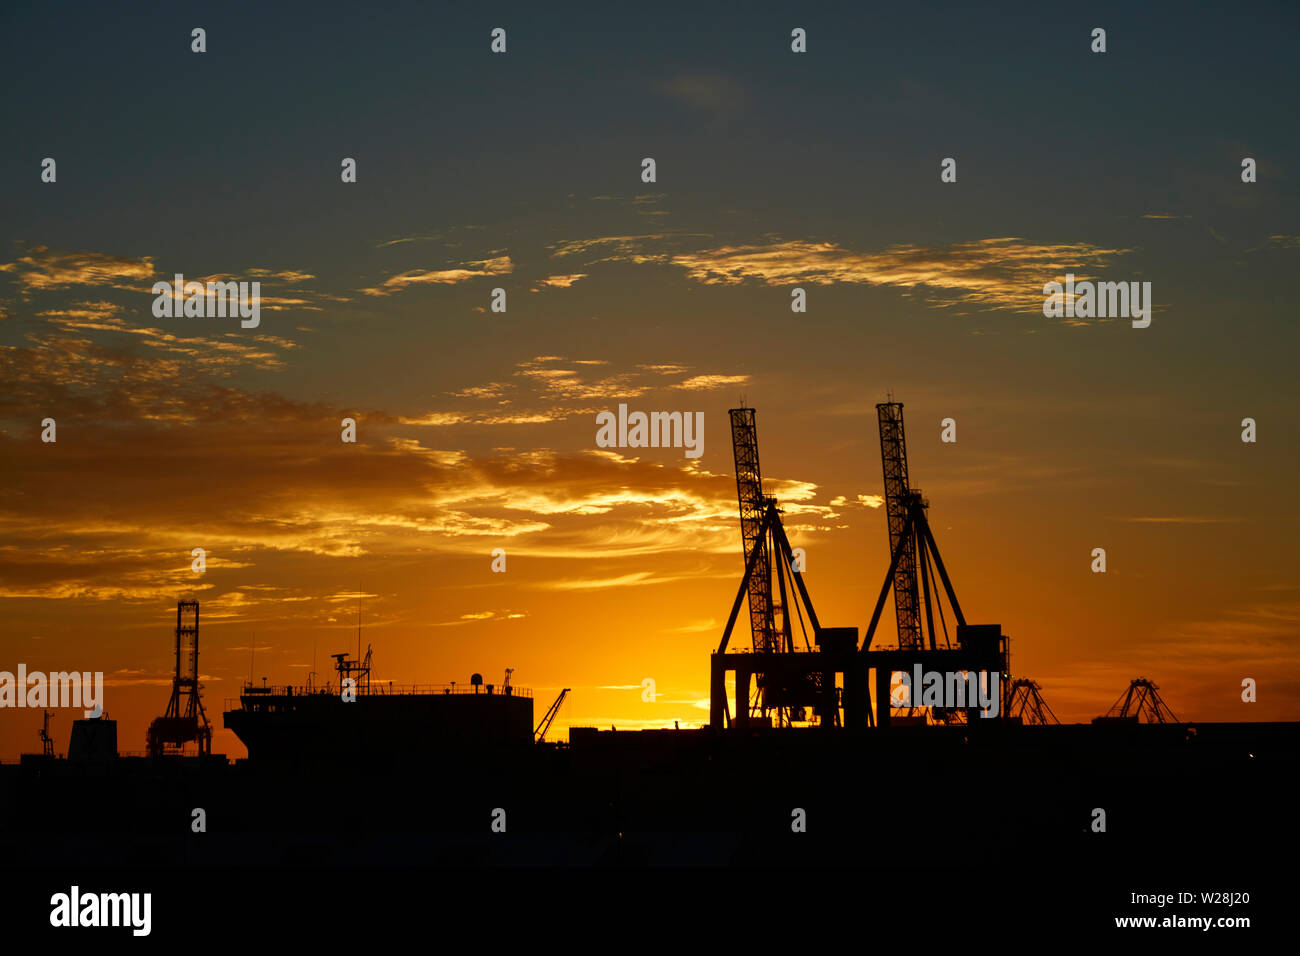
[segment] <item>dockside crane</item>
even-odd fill
[[[1041,695],[1041,687],[1037,682],[1027,678],[1018,678],[1013,681],[1010,688],[1006,710],[1006,716],[1010,718],[1019,718],[1024,725],[1059,725],[1059,720]]]
[[[563,688],[544,716],[534,732],[535,743],[542,743],[551,724],[570,690],[569,688]]]
[[[1129,687],[1103,717],[1094,718],[1093,724],[1114,722],[1139,723],[1144,716],[1147,723],[1179,723],[1178,719],[1159,694],[1157,685],[1145,677],[1132,680]]]
[[[999,674],[1000,704],[1010,678],[1007,642],[998,625],[968,625],[929,524],[928,503],[909,481],[902,403],[891,401],[876,404],[885,492],[885,503],[891,561],[860,650],[877,661],[877,722],[888,718],[891,674],[895,671],[906,671],[918,664],[928,670],[931,662],[937,670],[985,671]],[[870,649],[889,591],[893,591],[898,637],[897,649]],[[932,707],[935,718],[950,723],[964,722],[972,709]],[[956,634],[950,636],[940,597],[940,584],[951,608]],[[938,646],[936,616],[943,635],[943,647]]]
[[[922,620],[926,624],[929,650],[938,650],[934,616],[937,607],[946,648],[952,645],[938,597],[938,582],[942,582],[958,626],[966,623],[928,523],[928,503],[909,482],[902,402],[877,403],[879,430],[891,566],[885,590],[893,589],[899,649],[923,649]],[[878,604],[868,635],[868,643],[875,630],[884,601]],[[935,601],[931,601],[931,581],[935,581]],[[931,576],[938,570],[938,581]]]
[[[745,562],[745,571],[718,648],[711,658],[710,727],[750,733],[806,720],[810,708],[822,727],[852,730],[889,727],[892,674],[925,670],[924,682],[933,689],[930,673],[979,675],[980,701],[956,697],[948,707],[929,704],[934,714],[950,722],[1001,714],[1009,681],[1007,641],[999,625],[968,625],[928,524],[925,500],[909,485],[901,403],[888,402],[877,405],[889,519],[890,563],[866,635],[860,644],[858,627],[826,627],[819,621],[787,537],[775,498],[763,492],[759,467],[754,409],[730,410]],[[899,646],[871,647],[890,590],[896,591],[895,609],[899,628]],[[747,598],[754,652],[727,650],[735,625]],[[941,584],[952,610],[956,635],[950,635],[938,592]],[[985,694],[993,692],[996,684],[998,710],[980,710]],[[734,674],[734,719],[729,705],[728,676]],[[793,622],[798,621],[804,647],[796,646]],[[943,631],[943,646],[939,646],[935,615]],[[924,620],[929,647],[921,634]],[[756,678],[757,696],[749,696]]]
[[[202,704],[198,665],[199,649],[199,601],[183,600],[178,603],[175,636],[175,670],[172,692],[165,714],[151,723],[147,732],[147,752],[154,757],[182,751],[186,743],[196,743],[200,755],[211,754],[212,729]]]
[[[755,408],[742,407],[729,410],[732,434],[745,574],[717,653],[725,655],[742,601],[748,599],[753,653],[760,658],[754,663],[756,694],[744,717],[756,716],[772,720],[776,726],[789,726],[793,721],[804,719],[805,707],[821,708],[824,702],[817,674],[791,676],[787,669],[775,666],[772,657],[796,652],[792,616],[798,617],[805,651],[812,649],[804,619],[805,609],[814,635],[818,632],[818,623],[781,520],[776,498],[763,492],[757,440]]]

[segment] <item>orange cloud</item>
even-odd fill
[[[694,376],[672,387],[677,389],[688,390],[710,390],[735,385],[741,385],[747,383],[751,378],[747,375],[727,375],[710,374]]]
[[[857,283],[894,286],[922,290],[932,305],[947,306],[959,302],[1022,312],[1042,312],[1042,284],[1064,271],[1103,266],[1110,256],[1122,254],[1128,250],[1099,248],[1086,243],[1062,244],[1038,244],[1010,237],[958,243],[943,247],[900,245],[879,252],[857,253],[830,242],[783,242],[766,245],[731,246],[674,255],[668,261],[687,270],[689,278],[705,284],[736,284],[752,279],[772,285]]]
[[[663,247],[697,237],[654,234],[564,241],[552,247],[555,257],[607,253],[594,261],[669,264],[684,269],[689,280],[710,285],[733,285],[753,280],[770,285],[828,284],[862,284],[894,286],[921,294],[935,307],[950,307],[958,303],[1030,313],[1041,312],[1043,283],[1072,270],[1078,278],[1131,250],[1099,247],[1086,243],[1037,243],[1017,238],[991,238],[941,246],[897,245],[879,251],[857,252],[833,242],[791,241],[728,245],[689,251],[673,251]]]
[[[456,268],[440,270],[413,270],[390,277],[378,285],[358,290],[372,296],[386,296],[414,285],[433,284],[456,284],[476,278],[509,274],[514,271],[514,265],[509,255],[494,258],[465,262]]]
[[[26,292],[50,290],[76,285],[105,285],[122,289],[145,291],[155,272],[152,257],[132,258],[77,251],[59,251],[43,245],[30,247],[27,254],[12,262],[0,265],[0,271],[11,273]]]
[[[588,273],[573,273],[575,274],[557,275],[549,276],[538,281],[540,286],[550,288],[569,288],[581,279],[587,277]],[[536,287],[533,291],[539,291]]]

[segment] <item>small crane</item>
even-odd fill
[[[570,689],[564,688],[550,707],[539,724],[535,731],[535,743],[542,743],[546,733]]]
[[[54,757],[53,740],[49,733],[49,725],[52,712],[45,710],[43,712],[43,727],[39,734],[43,744],[43,754],[47,757]]]

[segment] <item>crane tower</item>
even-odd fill
[[[171,697],[164,716],[154,720],[149,727],[147,737],[148,752],[152,757],[183,749],[185,743],[195,742],[201,756],[211,752],[212,731],[201,701],[198,662],[199,601],[178,601],[175,637],[175,672]]]

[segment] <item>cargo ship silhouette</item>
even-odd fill
[[[250,761],[294,766],[334,759],[382,763],[441,756],[460,751],[519,749],[533,745],[533,702],[530,690],[510,685],[508,676],[500,687],[484,683],[480,674],[473,674],[469,685],[396,685],[371,681],[373,651],[369,647],[363,659],[350,659],[344,654],[333,655],[338,682],[319,686],[244,686],[240,696],[223,714],[224,723],[247,748]]]

